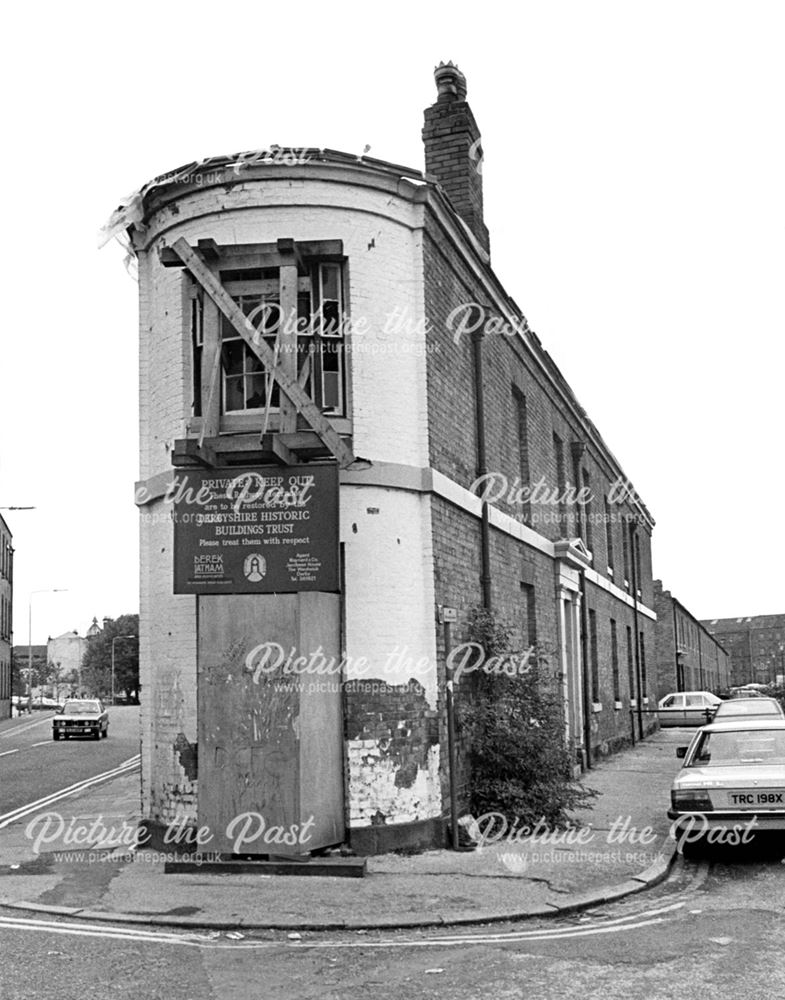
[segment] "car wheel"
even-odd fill
[[[100,727],[93,732],[93,739],[95,740],[99,740],[101,736],[101,732]]]
[[[107,738],[108,736],[108,726],[107,728],[103,730],[101,734],[102,738]]]
[[[60,738],[60,734],[57,732],[53,732],[53,740],[58,741]]]

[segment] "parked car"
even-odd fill
[[[61,710],[53,718],[53,739],[68,738],[72,736],[89,736],[96,740],[108,737],[108,713],[100,700],[96,699],[68,699],[64,704]]]
[[[711,692],[699,691],[670,693],[662,698],[658,704],[658,718],[661,726],[699,726],[706,725],[711,719],[715,710],[722,700]]]
[[[731,689],[731,699],[756,698],[762,697],[759,686],[755,685],[749,685],[749,686],[734,688]]]
[[[757,698],[735,698],[720,704],[717,708],[712,721],[716,722],[723,721],[728,721],[735,718],[785,718],[785,714],[779,702],[775,698],[759,697]]]
[[[677,756],[684,758],[684,763],[673,783],[668,817],[675,822],[677,837],[694,847],[702,841],[733,846],[739,845],[743,831],[785,831],[785,718],[752,719],[713,723],[700,729],[688,747],[677,747]]]

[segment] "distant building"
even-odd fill
[[[12,535],[4,519],[0,515],[0,719],[9,718],[11,714],[11,668],[13,632],[12,623],[13,558]]]
[[[662,581],[654,580],[655,610],[657,614],[656,635],[656,653],[657,699],[673,691],[707,690],[716,693],[727,690],[732,684],[731,668],[732,658],[726,648],[668,591],[663,589]]]
[[[58,697],[61,689],[70,689],[75,681],[77,687],[81,689],[81,668],[82,660],[88,646],[88,638],[79,636],[76,630],[72,630],[54,638],[49,638],[47,645],[47,661],[53,668],[50,678],[53,697]]]
[[[28,685],[29,669],[31,665],[33,678],[40,676],[47,661],[47,645],[35,645],[29,646],[25,644],[13,646],[11,659],[13,664],[12,675],[15,679],[13,693],[26,699],[28,692]]]
[[[101,634],[103,630],[97,623],[97,618],[94,616],[92,623],[88,629],[85,637],[89,640]]]
[[[774,682],[785,683],[785,614],[706,620],[703,623],[707,630],[718,639],[729,652],[733,663],[733,683],[737,685]]]

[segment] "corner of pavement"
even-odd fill
[[[670,784],[677,769],[675,746],[684,742],[684,733],[660,730],[628,749],[604,759],[582,777],[582,783],[598,792],[590,807],[575,812],[576,829],[524,836],[514,828],[474,851],[435,850],[416,855],[387,854],[368,858],[366,878],[281,876],[265,874],[164,873],[165,856],[149,850],[128,851],[120,832],[137,828],[138,773],[123,775],[71,799],[84,826],[100,818],[116,848],[63,842],[35,847],[30,827],[35,815],[0,829],[0,907],[106,921],[209,929],[322,930],[391,929],[508,921],[565,914],[627,896],[657,884],[666,877],[676,852],[667,817]]]

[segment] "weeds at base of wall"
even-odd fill
[[[520,676],[484,675],[477,677],[471,697],[458,699],[458,723],[462,735],[468,739],[471,774],[470,813],[475,816],[496,812],[504,815],[510,823],[534,824],[540,819],[553,827],[574,825],[567,814],[577,808],[586,807],[597,794],[572,777],[573,757],[564,739],[564,716],[557,675],[552,670],[553,659],[544,649],[538,648],[530,669]],[[490,611],[474,608],[469,620],[468,637],[483,646],[487,656],[510,654],[511,630]]]

